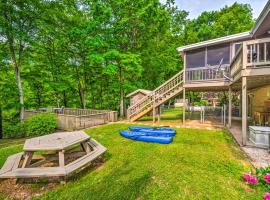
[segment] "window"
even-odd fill
[[[219,65],[222,60],[222,64],[229,64],[230,60],[230,45],[228,44],[223,44],[223,45],[208,47],[207,50],[207,64],[211,66]]]
[[[205,48],[201,48],[203,49],[194,50],[194,51],[187,52],[186,57],[186,68],[190,68],[203,67],[205,66]]]
[[[232,60],[236,54],[241,46],[242,46],[242,43],[234,43],[232,47]]]

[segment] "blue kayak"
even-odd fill
[[[166,136],[164,137],[171,136],[175,136],[176,132],[174,129],[163,127],[158,128],[154,128],[149,126],[131,126],[128,128],[132,131],[138,132],[142,132],[149,135],[154,136]]]
[[[120,135],[121,135],[126,138],[138,141],[150,142],[164,144],[168,144],[172,142],[173,141],[173,137],[169,137],[155,136],[148,135],[142,132],[134,132],[121,130],[120,132],[119,130]]]

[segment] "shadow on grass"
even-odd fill
[[[122,199],[120,200],[140,199],[140,196],[147,185],[151,181],[152,173],[147,170],[138,171],[128,163],[123,163],[122,165],[110,171],[102,170],[99,172],[93,172],[95,168],[91,167],[84,170],[77,174],[75,178],[64,187],[60,187],[42,198],[47,199],[59,199],[58,192],[65,191],[65,195],[61,194],[61,199],[74,199],[109,200],[114,200]]]

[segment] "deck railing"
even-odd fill
[[[245,45],[246,43],[247,61],[247,68],[252,67],[270,66],[270,38],[266,38],[262,39],[252,40],[244,42]]]
[[[196,68],[186,69],[185,74],[185,82],[200,81],[222,81],[226,80],[224,77],[224,75],[228,76],[229,72],[229,65],[227,64],[223,64],[225,65],[217,66],[212,66]]]
[[[234,57],[231,63],[230,68],[230,76],[235,80],[239,74],[242,68],[243,60],[243,46],[241,46]]]
[[[250,68],[269,67],[270,65],[270,38],[263,38],[265,39],[261,39],[251,40],[243,42],[242,46],[241,47],[236,54],[236,55],[232,61],[230,67],[230,74],[234,81],[241,77],[241,70],[246,68]]]

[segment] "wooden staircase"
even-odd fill
[[[154,91],[145,97],[135,104],[129,107],[127,111],[127,115],[128,119],[132,122],[142,117],[150,112],[155,108],[181,93],[183,89],[183,76],[184,72],[182,69],[182,71],[178,73],[167,81],[154,90]]]

